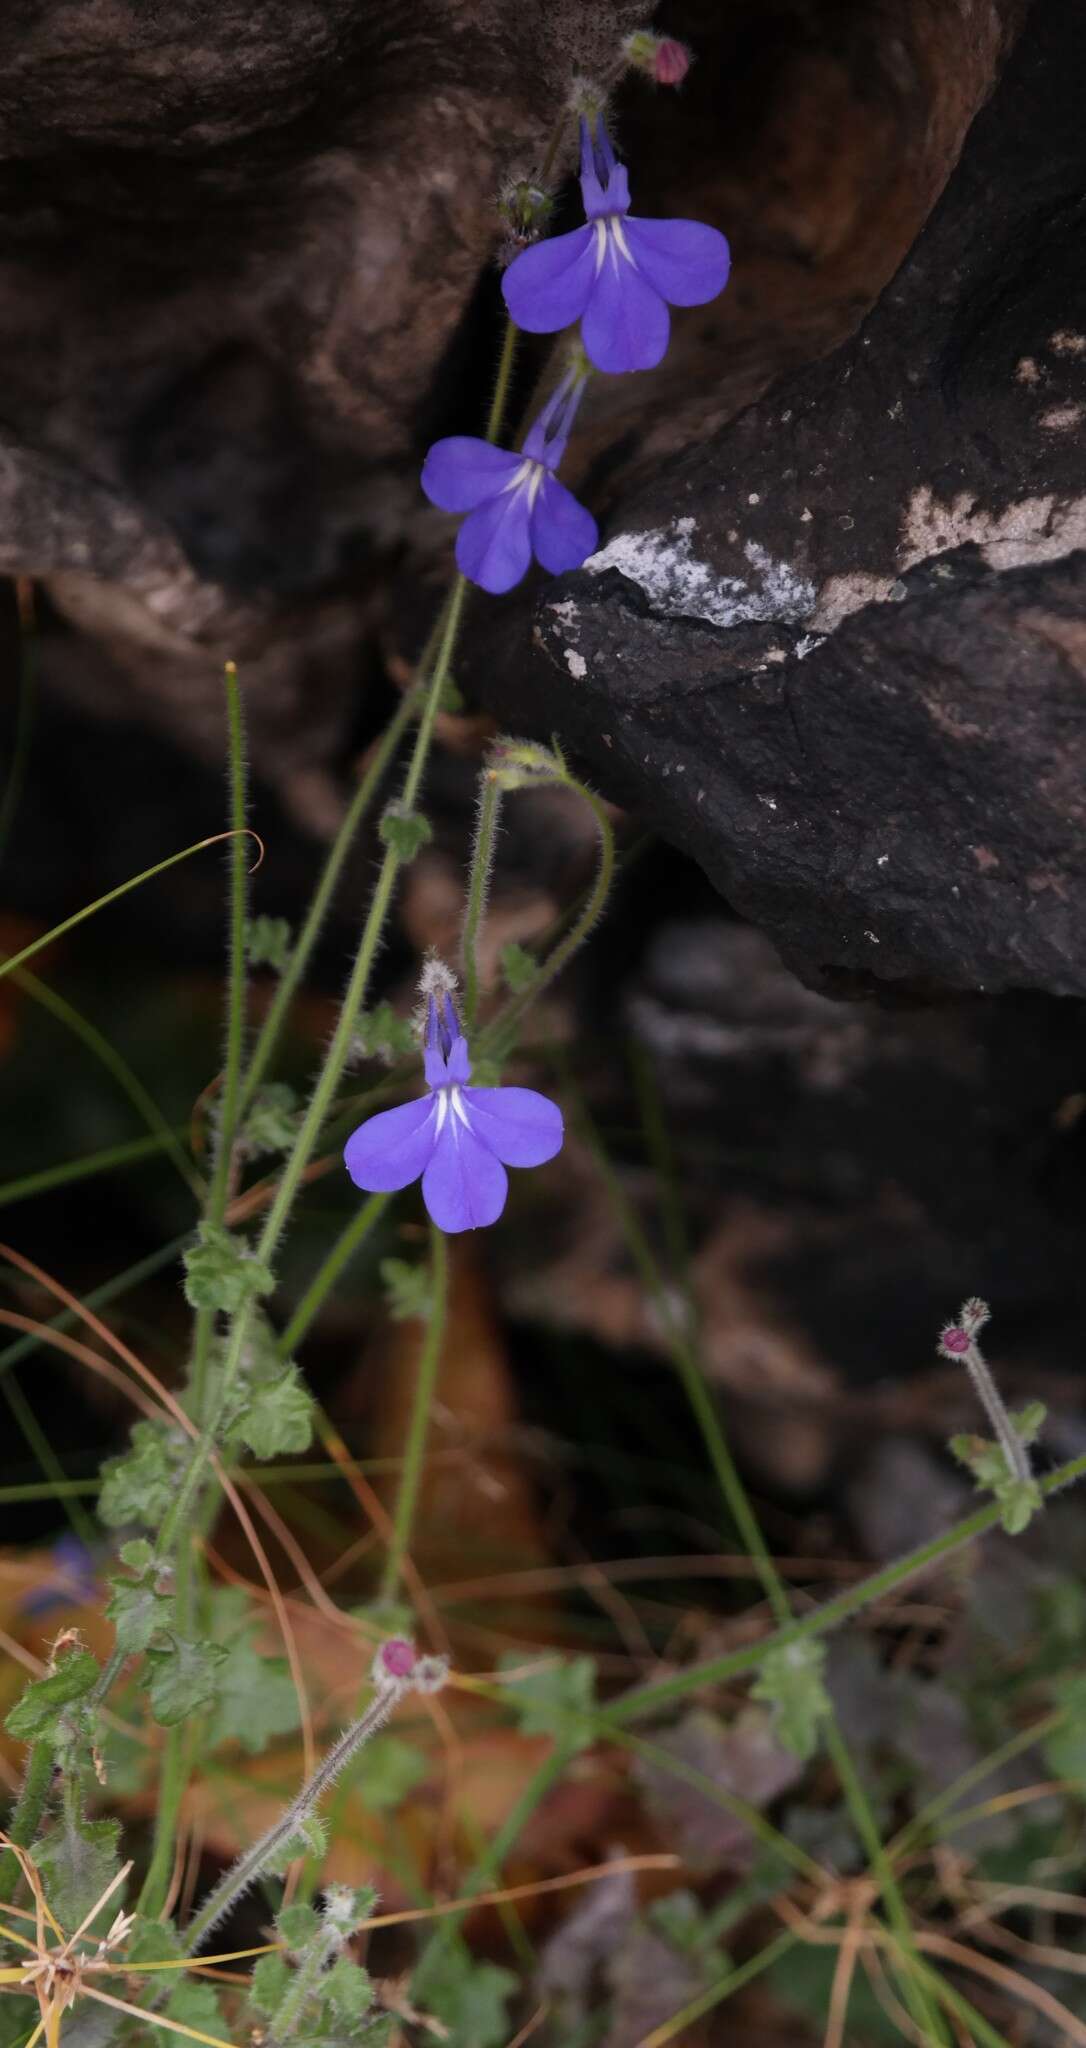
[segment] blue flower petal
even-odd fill
[[[355,1130],[345,1145],[344,1160],[349,1174],[355,1185],[368,1192],[392,1192],[406,1187],[423,1173],[433,1153],[436,1141],[437,1098],[429,1094],[399,1107],[374,1115]]]
[[[496,1221],[504,1209],[508,1187],[507,1176],[499,1160],[460,1119],[451,1105],[423,1179],[423,1196],[429,1214],[437,1227],[450,1234],[487,1226]]]
[[[421,474],[422,488],[433,503],[448,512],[468,512],[502,490],[520,463],[521,457],[472,436],[452,436],[438,441],[429,449]]]
[[[518,488],[488,501],[469,514],[458,532],[455,554],[458,566],[465,576],[492,594],[503,594],[521,580],[530,563],[529,508],[525,488]]]
[[[472,1130],[494,1155],[508,1166],[531,1167],[540,1165],[553,1158],[562,1147],[564,1136],[563,1117],[558,1105],[537,1091],[520,1087],[466,1088],[462,1094]]]
[[[471,1076],[471,1068],[468,1044],[463,1034],[458,1032],[452,1041],[448,1057],[447,1066],[449,1081],[455,1084],[467,1083]]]
[[[730,249],[724,234],[703,223],[677,219],[658,220],[633,217],[623,222],[623,231],[640,273],[670,305],[691,306],[706,303],[716,297],[727,283],[730,267]]]
[[[514,322],[527,332],[550,333],[568,326],[581,317],[591,292],[596,263],[594,230],[587,226],[544,241],[522,251],[507,269],[501,283],[506,306]]]
[[[622,257],[609,235],[607,254],[597,277],[582,322],[582,342],[591,361],[603,372],[614,374],[654,367],[662,360],[667,348],[670,322],[666,304],[657,291],[639,273],[632,262]]]
[[[531,514],[531,542],[536,558],[545,569],[555,575],[580,566],[597,548],[599,536],[596,521],[566,487],[549,475],[544,478]]]

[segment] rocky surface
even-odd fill
[[[1086,990],[1086,816],[1084,812],[1086,635],[1086,272],[1081,261],[1086,155],[1081,109],[1086,54],[1075,0],[1048,0],[1033,10],[997,93],[973,126],[961,162],[928,227],[859,333],[831,357],[778,380],[770,393],[660,468],[621,504],[587,568],[479,620],[477,686],[503,718],[539,734],[558,728],[605,787],[694,855],[734,906],[769,932],[798,973],[828,991]]]
[[[195,0],[12,0],[0,22],[0,568],[35,577],[76,631],[75,653],[46,651],[45,678],[103,714],[143,718],[210,759],[221,754],[220,662],[232,656],[245,671],[255,761],[305,824],[325,829],[379,624],[406,641],[419,614],[419,586],[445,573],[448,528],[421,500],[417,464],[430,437],[480,424],[498,342],[496,193],[509,175],[537,168],[573,73],[606,71],[620,32],[643,16],[631,0],[423,0],[408,10],[383,0],[227,0],[211,11]],[[673,348],[657,373],[600,384],[579,452],[595,505],[623,517],[663,456],[696,447],[783,369],[821,355],[855,327],[922,227],[1022,18],[1024,0],[961,8],[936,0],[671,0],[664,26],[691,39],[699,59],[679,96],[629,81],[616,112],[643,211],[693,213],[727,228],[736,255],[735,282],[719,304],[676,321]],[[520,407],[547,355],[546,344],[524,351]],[[405,566],[390,600],[392,564]]]

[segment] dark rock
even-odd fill
[[[480,620],[473,677],[480,693],[528,732],[561,731],[594,776],[698,860],[735,907],[769,932],[790,964],[813,985],[844,994],[887,985],[912,996],[952,989],[1086,991],[1086,714],[1086,510],[1080,425],[1086,420],[1086,136],[1081,117],[1086,55],[1076,0],[1049,0],[1034,9],[994,99],[976,121],[958,169],[916,248],[857,337],[832,357],[778,382],[772,393],[665,465],[625,501],[591,567]]]

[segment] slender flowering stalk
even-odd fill
[[[425,1207],[438,1228],[450,1234],[490,1225],[503,1213],[509,1187],[505,1166],[530,1167],[546,1163],[562,1148],[564,1130],[559,1106],[534,1090],[517,1087],[471,1087],[471,1059],[450,992],[443,990],[427,997],[423,1061],[428,1093],[417,1100],[371,1117],[352,1134],[343,1153],[348,1172],[357,1187],[372,1193],[398,1191],[421,1177]]]
[[[589,359],[598,369],[615,374],[656,366],[666,353],[670,330],[669,305],[692,306],[710,302],[726,286],[731,256],[726,238],[710,225],[682,220],[647,220],[631,216],[628,173],[616,157],[602,114],[592,125],[586,116],[581,119],[581,185],[587,219],[585,226],[523,250],[505,272],[502,288],[510,314],[518,326],[535,333],[555,332],[580,320],[582,342]]]
[[[422,471],[421,484],[431,502],[448,512],[467,514],[456,538],[456,560],[463,575],[492,594],[504,594],[523,578],[533,557],[555,575],[579,566],[597,548],[597,522],[556,477],[584,390],[587,372],[583,363],[571,367],[528,432],[519,455],[472,436],[449,436],[431,446]]]
[[[260,1839],[244,1852],[223,1876],[186,1931],[187,1953],[195,1954],[210,1931],[241,1896],[280,1855],[312,1813],[323,1793],[362,1747],[387,1721],[398,1702],[411,1690],[433,1691],[443,1682],[447,1669],[442,1659],[418,1659],[412,1645],[403,1639],[391,1639],[380,1647],[373,1666],[374,1695],[364,1713],[339,1738],[295,1798]]]
[[[951,1362],[964,1365],[1005,1459],[1009,1472],[1014,1479],[1026,1486],[1033,1486],[1033,1474],[1027,1447],[1013,1423],[977,1341],[979,1332],[991,1317],[987,1303],[973,1297],[964,1304],[956,1321],[945,1326],[940,1335],[938,1350]]]

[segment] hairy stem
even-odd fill
[[[561,972],[589,935],[603,912],[609,896],[615,872],[615,849],[614,834],[604,805],[594,792],[567,774],[561,779],[583,799],[592,811],[599,837],[600,851],[596,875],[576,918],[568,930],[539,964],[530,981],[490,1022],[480,1037],[478,1051],[482,1055],[501,1052],[512,1040],[516,1024],[546,986]]]
[[[322,1795],[368,1739],[384,1725],[401,1697],[410,1689],[410,1680],[389,1679],[379,1687],[365,1712],[340,1737],[287,1808],[258,1840],[245,1851],[222,1877],[186,1930],[186,1953],[195,1954],[210,1931],[274,1860],[313,1812]]]
[[[44,1811],[53,1776],[54,1763],[51,1748],[43,1741],[30,1748],[21,1790],[6,1830],[11,1844],[27,1850],[36,1837]],[[8,1904],[14,1896],[20,1876],[20,1864],[10,1849],[0,1852],[0,1904]]]
[[[596,1724],[602,1735],[611,1724],[623,1724],[651,1716],[705,1688],[719,1686],[748,1671],[758,1670],[770,1653],[829,1632],[866,1607],[886,1597],[996,1526],[1001,1518],[999,1502],[982,1507],[946,1531],[850,1587],[805,1615],[756,1642],[690,1667],[674,1675],[634,1689],[601,1711]],[[1040,1492],[1046,1499],[1086,1476],[1086,1454],[1082,1454],[1037,1481]]]
[[[347,856],[360,827],[418,705],[417,686],[406,692],[383,734],[347,808],[328,855],[308,911],[255,1042],[244,1079],[242,1101],[248,1104],[268,1069],[291,1006],[312,955]]]
[[[342,1272],[361,1245],[375,1227],[389,1205],[391,1195],[380,1193],[369,1197],[343,1230],[307,1288],[290,1320],[277,1340],[277,1349],[281,1357],[288,1358],[307,1331]]]
[[[493,770],[485,770],[482,776],[462,938],[463,994],[463,1016],[465,1033],[470,1038],[475,1022],[479,995],[478,942],[488,900],[502,800],[501,782]]]
[[[239,1110],[246,1009],[246,950],[247,886],[245,832],[247,801],[247,783],[242,706],[236,667],[228,661],[225,671],[228,742],[229,817],[232,834],[229,856],[230,880],[226,1036],[222,1082],[211,1178],[204,1211],[204,1221],[217,1228],[223,1224],[230,1185]],[[216,1314],[209,1307],[197,1311],[194,1329],[191,1383],[195,1418],[201,1422],[206,1404],[208,1371]]]
[[[1030,1485],[1034,1480],[1028,1449],[1016,1430],[983,1353],[974,1339],[962,1358],[974,1389],[999,1445],[1012,1477],[1024,1485]]]
[[[440,1360],[447,1302],[447,1248],[444,1234],[431,1223],[430,1308],[419,1357],[417,1377],[401,1476],[394,1514],[392,1535],[378,1597],[387,1602],[395,1598],[411,1537],[422,1473],[432,1405]]]

